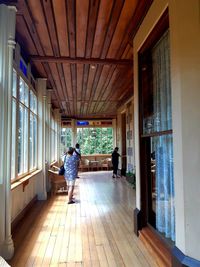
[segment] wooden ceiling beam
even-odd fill
[[[63,63],[78,64],[82,64],[101,65],[123,65],[127,66],[127,65],[131,66],[133,65],[133,61],[131,60],[123,59],[119,60],[113,59],[109,59],[91,58],[84,58],[76,57],[78,58],[65,57],[43,56],[32,55],[30,58],[32,62],[36,62],[55,63]]]

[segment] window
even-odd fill
[[[109,127],[107,128],[77,128],[77,141],[80,145],[82,154],[111,154],[113,149],[113,128]]]
[[[56,130],[56,121],[54,120],[53,113],[51,116],[51,126],[50,130],[51,140],[51,162],[52,162],[56,160],[56,144],[57,146],[56,137],[57,137]]]
[[[11,179],[13,180],[18,178],[30,172],[36,168],[37,164],[37,99],[35,94],[28,84],[29,82],[24,80],[21,76],[19,76],[16,70],[13,70],[13,76],[12,99],[12,158]]]
[[[37,99],[33,91],[30,91],[30,126],[29,143],[29,156],[30,154],[29,162],[30,170],[34,169],[36,168],[37,152],[36,148],[37,146]]]
[[[70,128],[62,128],[61,131],[61,138],[60,155],[63,155],[66,151],[67,148],[71,146],[72,146],[72,129]]]

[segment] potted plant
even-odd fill
[[[134,189],[136,186],[135,171],[133,170],[129,170],[126,174],[126,178],[127,182],[129,182],[133,187]]]

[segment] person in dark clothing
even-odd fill
[[[117,147],[116,146],[112,154],[112,158],[113,172],[113,176],[111,177],[116,178],[118,177],[117,174],[118,167],[120,154],[118,152],[119,148]]]

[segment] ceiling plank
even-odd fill
[[[124,37],[124,33],[127,37],[127,29],[133,14],[136,6],[139,0],[128,0],[130,1],[125,1],[123,7],[121,11],[120,16],[118,19],[118,24],[117,24],[115,32],[114,32],[112,40],[110,44],[108,54],[107,52],[107,57],[111,58],[115,58],[119,45],[123,41]]]
[[[111,41],[117,25],[120,14],[124,4],[124,0],[115,0],[113,3],[112,10],[110,16],[109,24],[107,28],[107,30],[104,41],[103,46],[101,52],[101,58],[105,59],[106,56],[108,52]],[[90,96],[90,101],[89,101],[87,113],[89,113],[89,108],[94,97],[97,87],[99,81],[103,68],[103,66],[98,66],[98,68],[96,71],[96,75],[95,77],[93,89]]]
[[[77,103],[76,105],[77,101],[77,72],[76,65],[74,64],[70,64],[71,73],[72,85],[72,90],[73,98],[74,102],[73,100],[73,106],[74,114],[76,117],[77,113]]]
[[[107,26],[107,31],[106,36],[102,49],[101,54],[101,58],[105,58],[108,52],[110,45],[111,42],[117,25],[124,3],[124,0],[115,0],[114,3],[111,14],[110,18],[110,22],[108,28]]]
[[[53,55],[53,51],[49,34],[48,28],[46,23],[45,16],[43,8],[41,1],[30,0],[28,1],[20,1],[19,4],[23,6],[22,10],[24,16],[26,20],[29,20],[29,18],[26,18],[26,12],[25,8],[27,9],[30,15],[30,18],[29,24],[31,31],[32,36],[34,35],[35,31],[39,39],[43,51],[40,55],[46,55],[51,56]]]
[[[74,63],[78,64],[80,63],[84,64],[103,65],[123,65],[127,66],[128,65],[132,66],[133,62],[133,61],[128,59],[124,59],[118,60],[109,58],[105,59],[97,58],[85,58],[75,57],[77,58],[69,57],[60,57],[48,56],[44,56],[30,55],[30,57],[31,61],[35,62],[40,61],[38,62],[64,63],[70,63],[70,64]]]
[[[27,6],[26,2],[25,2],[19,1],[21,2],[18,2],[17,8],[22,11],[24,18],[24,19],[26,22],[27,28],[35,45],[36,50],[39,55],[43,56],[45,55],[43,46],[42,45],[40,38],[38,34],[37,29],[34,22],[32,14],[30,12],[30,8],[31,7]],[[56,87],[52,74],[51,70],[48,64],[44,62],[43,64],[42,64],[46,73],[46,78],[47,76],[49,80],[52,88],[54,88],[56,96],[58,100],[60,105],[61,105],[61,100],[57,92]],[[30,5],[30,0],[29,3]]]
[[[69,1],[66,1],[67,14],[68,30],[69,48],[70,56],[71,58],[75,58],[76,56],[76,35],[75,22],[76,10],[75,5],[76,1],[72,0],[67,0]]]
[[[106,30],[109,24],[109,21],[112,8],[113,4],[113,0],[101,0],[100,4],[98,17],[95,34],[92,52],[92,57],[95,58],[99,58],[101,53],[101,51],[105,38],[107,32]]]
[[[57,34],[56,30],[55,23],[54,15],[51,1],[49,0],[42,0],[43,11],[45,16],[45,20],[47,24],[48,33],[50,38],[51,44],[53,49],[53,53],[55,57],[60,56],[60,52],[59,50]]]
[[[58,40],[55,21],[54,15],[52,2],[50,1],[42,0],[43,6],[43,11],[45,15],[48,31],[52,46],[54,55],[56,57],[60,56],[60,53]],[[63,101],[67,101],[69,100],[68,98],[66,85],[65,80],[63,68],[61,64],[59,62],[57,65],[58,74],[61,86],[59,87],[57,87],[57,91],[62,91],[63,97]]]
[[[76,0],[76,40],[76,53],[77,57],[84,57],[85,55],[86,43],[87,25],[88,17],[89,1],[87,0]]]
[[[85,56],[86,58],[90,58],[91,56],[93,45],[96,28],[97,19],[98,17],[99,5],[100,1],[98,0],[90,0],[89,10],[88,19],[87,34],[86,47],[86,51]]]
[[[53,7],[55,20],[56,26],[56,30],[58,38],[59,48],[61,57],[62,56],[69,56],[69,49],[68,36],[67,32],[68,32],[67,18],[66,11],[66,6],[65,1],[61,0],[52,0]]]
[[[92,51],[94,38],[96,29],[96,25],[98,16],[99,6],[100,1],[98,0],[90,0],[89,3],[88,17],[87,30],[86,42],[85,53],[85,58],[91,58]],[[88,82],[89,70],[89,65],[84,65],[83,81],[82,86],[82,92],[81,97],[82,95],[82,100],[85,100],[86,96],[87,86]],[[80,112],[81,114],[83,113],[86,108],[87,107],[83,107],[82,105]]]

